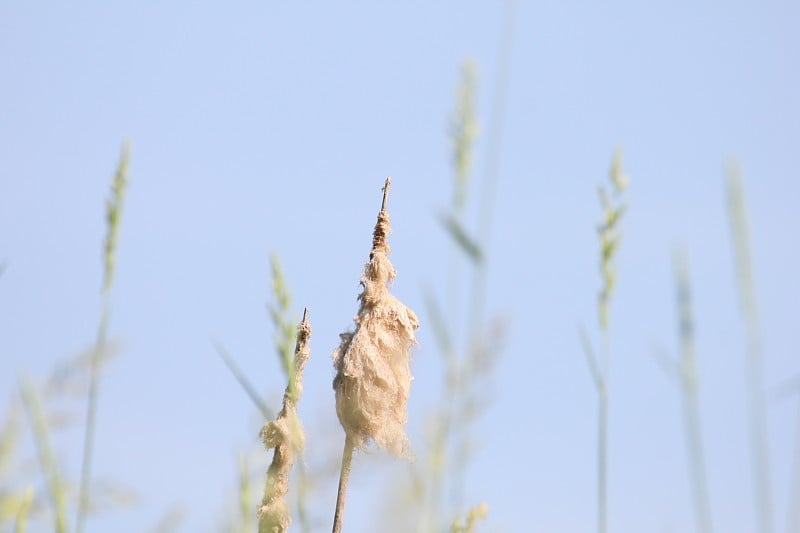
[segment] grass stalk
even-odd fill
[[[800,532],[800,407],[797,414],[795,437],[795,449],[792,473],[792,478],[790,492],[790,496],[787,514],[788,515],[786,532],[791,533],[796,533]]]
[[[484,255],[488,255],[494,207],[494,198],[497,187],[497,177],[503,128],[505,123],[506,107],[513,42],[513,35],[516,0],[506,0],[501,33],[501,40],[497,57],[497,68],[495,75],[494,96],[488,122],[486,139],[487,147],[478,224],[478,243]],[[480,331],[480,326],[483,322],[487,287],[487,261],[479,261],[476,267],[470,306],[470,314],[469,331],[474,332]]]
[[[697,533],[711,533],[712,527],[709,499],[702,445],[700,415],[698,403],[698,385],[694,339],[694,323],[691,302],[691,291],[687,261],[684,253],[675,253],[674,264],[680,350],[680,363],[678,375],[680,379],[683,403],[684,429],[689,460],[689,474],[691,481],[696,527]]]
[[[87,407],[80,484],[76,522],[76,533],[83,533],[90,503],[91,468],[95,438],[100,366],[102,357],[106,350],[107,328],[110,304],[110,293],[115,271],[115,255],[127,180],[129,153],[129,146],[126,141],[123,146],[117,169],[112,182],[112,191],[106,205],[107,232],[104,247],[104,278],[102,288],[103,305],[97,333],[96,343],[90,360],[90,378],[87,399]]]
[[[266,420],[270,420],[275,417],[274,412],[270,409],[262,398],[258,394],[255,388],[235,362],[233,358],[221,344],[212,340],[216,352],[226,365],[231,373],[259,411]]]
[[[464,252],[474,266],[467,310],[467,348],[483,342],[488,270],[485,258],[491,235],[491,228],[502,134],[505,117],[511,58],[516,0],[507,0],[505,4],[493,86],[494,96],[488,122],[486,155],[478,213],[477,239],[471,238],[463,228],[463,208],[466,200],[473,143],[478,130],[474,114],[475,73],[471,63],[465,63],[462,69],[462,79],[458,90],[457,107],[451,137],[455,178],[452,216],[443,222],[457,249]],[[452,492],[452,498],[460,507],[463,494],[464,461],[451,457],[453,449],[467,449],[467,432],[463,431],[460,439],[454,435],[459,408],[463,406],[468,391],[464,390],[472,376],[467,374],[468,356],[457,357],[455,350],[445,350],[445,406],[438,422],[433,441],[431,482],[419,532],[440,531],[446,524],[435,514],[440,513],[445,496],[445,472],[449,478],[447,482]],[[449,309],[460,309],[458,288],[460,277],[459,263],[453,260],[449,278]],[[452,337],[446,327],[436,335],[442,339]]]
[[[66,502],[66,490],[61,477],[51,444],[47,424],[37,393],[27,379],[22,378],[20,382],[20,391],[23,404],[31,426],[41,470],[46,483],[54,514],[54,532],[59,533],[67,533]]]
[[[734,255],[734,260],[746,337],[746,380],[748,413],[754,497],[759,532],[764,533],[772,533],[773,527],[771,488],[769,470],[769,460],[765,414],[766,409],[763,382],[763,359],[757,310],[755,285],[750,247],[747,217],[742,181],[738,167],[732,165],[727,168],[726,188]]]
[[[608,414],[608,380],[610,361],[609,323],[611,298],[616,285],[617,273],[614,261],[620,241],[619,223],[626,210],[626,204],[622,196],[627,186],[628,178],[622,172],[622,155],[620,150],[615,150],[609,173],[610,192],[602,185],[599,189],[600,204],[603,210],[603,217],[598,229],[600,249],[600,267],[602,286],[598,296],[598,321],[602,341],[600,359],[596,358],[586,335],[580,328],[579,332],[584,351],[597,394],[598,408],[597,432],[597,533],[607,533],[607,496]]]
[[[27,526],[27,522],[30,510],[33,500],[33,488],[28,488],[23,494],[16,514],[14,530],[15,533],[25,533]]]
[[[607,491],[608,481],[608,389],[607,382],[610,357],[609,338],[607,324],[602,329],[602,359],[599,364],[599,379],[596,380],[598,405],[597,464],[597,525],[599,533],[606,533],[607,529],[608,515]]]
[[[598,392],[598,418],[597,463],[597,528],[599,533],[605,533],[607,530],[607,440],[608,418],[608,399],[605,385],[603,382]]]

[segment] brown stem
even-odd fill
[[[341,469],[338,490],[336,507],[333,526],[332,533],[341,533],[342,529],[344,511],[348,482],[351,469],[354,447],[350,437],[346,437],[343,451]]]
[[[384,187],[382,188],[383,192],[383,197],[382,202],[381,211],[385,211],[389,188],[391,184],[391,177],[387,176]]]

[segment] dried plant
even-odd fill
[[[341,531],[346,491],[354,448],[363,448],[370,441],[398,457],[407,454],[407,437],[405,433],[407,418],[407,404],[411,382],[409,350],[415,343],[415,330],[420,326],[416,315],[389,292],[389,286],[397,274],[387,255],[390,249],[386,238],[391,230],[386,205],[391,179],[387,178],[383,191],[383,201],[374,231],[372,249],[361,278],[363,290],[359,296],[359,309],[355,319],[355,331],[341,334],[341,343],[332,355],[336,374],[333,384],[336,394],[337,415],[346,434],[333,532]]]
[[[267,471],[267,479],[264,495],[258,511],[259,533],[285,533],[291,521],[288,505],[285,498],[288,491],[289,475],[297,454],[301,453],[304,445],[304,435],[296,410],[302,391],[302,381],[303,371],[310,355],[309,340],[312,330],[305,311],[298,328],[297,342],[295,348],[293,370],[284,395],[283,406],[276,419],[265,424],[261,431],[261,438],[267,449],[274,449],[273,460]]]

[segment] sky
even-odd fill
[[[477,65],[477,136],[466,226],[474,232],[484,197],[493,204],[486,253],[487,315],[506,331],[481,384],[483,413],[472,428],[475,451],[463,474],[463,505],[487,502],[491,511],[482,531],[584,532],[596,524],[596,393],[580,346],[579,326],[598,344],[596,299],[600,284],[596,228],[601,214],[596,192],[619,146],[630,182],[610,325],[608,514],[610,532],[691,531],[694,526],[679,389],[654,354],[677,352],[672,255],[677,248],[687,252],[693,289],[702,432],[715,531],[756,532],[747,424],[745,333],[739,305],[724,185],[724,167],[736,161],[744,180],[761,333],[775,532],[787,530],[800,396],[779,393],[800,371],[796,339],[800,276],[797,158],[800,135],[799,3],[789,1],[691,2],[518,2],[159,3],[86,2],[79,5],[0,2],[0,263],[0,406],[18,403],[20,375],[41,384],[56,366],[92,346],[100,314],[105,201],[123,140],[131,141],[130,172],[110,304],[109,334],[119,348],[100,381],[95,472],[136,495],[134,504],[91,517],[86,531],[147,531],[172,509],[181,509],[180,531],[218,531],[236,510],[237,453],[245,451],[257,467],[270,459],[257,439],[262,419],[214,351],[213,340],[223,344],[271,405],[278,405],[284,383],[273,347],[273,328],[265,307],[271,300],[269,254],[281,257],[297,318],[307,305],[314,333],[300,413],[308,432],[305,463],[309,471],[337,457],[343,434],[335,417],[330,354],[351,323],[384,178],[391,175],[392,260],[399,271],[392,292],[420,315],[419,345],[414,350],[409,432],[417,461],[427,453],[425,427],[442,397],[442,365],[423,298],[426,290],[443,297],[472,279],[438,220],[449,209],[454,182],[449,127],[463,61]],[[376,531],[407,475],[408,465],[374,451],[356,456],[345,524],[351,531]],[[74,419],[54,440],[68,480],[78,480],[84,401],[73,398],[67,406]],[[330,528],[337,478],[326,470],[315,493],[315,531]],[[447,318],[464,337],[467,293],[459,291]],[[17,461],[33,480],[33,444],[26,426]],[[41,521],[30,530],[48,531]]]

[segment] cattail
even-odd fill
[[[341,334],[341,343],[332,356],[337,373],[334,382],[338,417],[347,435],[358,449],[370,441],[396,455],[401,455],[406,451],[407,443],[405,428],[407,417],[406,409],[412,377],[409,366],[409,349],[416,343],[414,333],[419,325],[416,315],[389,292],[389,285],[395,277],[396,272],[387,255],[390,249],[386,239],[391,229],[385,203],[391,180],[387,178],[384,190],[384,201],[374,230],[372,251],[361,278],[363,290],[359,297],[360,306],[355,321],[355,331]]]
[[[288,489],[289,476],[297,452],[302,450],[304,443],[304,435],[296,411],[296,407],[302,392],[302,378],[305,365],[310,355],[309,340],[312,330],[305,311],[299,325],[294,360],[294,372],[290,373],[290,378],[284,396],[283,407],[276,419],[265,424],[261,431],[261,437],[267,449],[274,449],[273,460],[268,469],[266,486],[261,505],[258,510],[259,526],[259,533],[285,533],[291,521],[288,506],[285,499]]]
[[[340,531],[345,496],[353,449],[362,448],[370,441],[398,457],[407,453],[408,441],[405,431],[407,419],[407,404],[412,378],[409,365],[409,350],[416,343],[415,330],[420,326],[416,315],[389,292],[389,285],[394,280],[396,272],[387,255],[391,251],[386,239],[391,230],[386,205],[391,178],[387,178],[383,191],[383,202],[373,234],[372,250],[361,277],[362,292],[359,296],[359,308],[355,319],[355,331],[341,334],[341,343],[332,355],[336,374],[333,384],[336,394],[337,414],[346,435],[336,512],[333,531]]]

